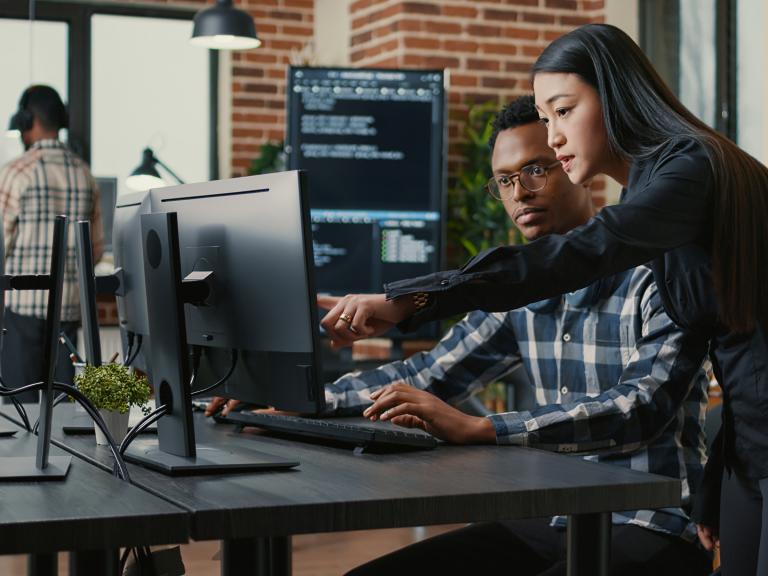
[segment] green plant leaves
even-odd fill
[[[149,409],[146,405],[151,395],[151,390],[145,377],[139,377],[131,373],[129,369],[119,364],[110,363],[99,366],[87,365],[82,374],[78,374],[75,378],[75,384],[82,393],[90,399],[97,408],[123,413],[127,413],[131,406],[141,406],[144,413],[148,415]]]

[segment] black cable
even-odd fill
[[[15,396],[11,396],[11,401],[15,408],[18,414],[21,419],[23,424],[26,431],[31,431],[30,421],[23,405]],[[7,391],[11,391],[12,389],[6,386],[1,375],[0,378],[0,390]]]
[[[128,357],[124,363],[124,367],[129,367],[135,360],[140,352],[143,339],[143,336],[139,333],[136,337],[136,348],[133,353],[133,354]]]
[[[167,405],[161,405],[149,414],[145,416],[135,425],[131,428],[126,436],[121,443],[119,449],[120,454],[123,455],[131,442],[142,432],[161,417],[167,413],[168,407]]]
[[[209,392],[222,385],[230,378],[236,367],[238,359],[238,352],[236,349],[232,349],[231,352],[232,361],[229,369],[225,376],[218,381],[212,385],[208,387],[191,393],[192,397],[200,396]]]
[[[54,408],[69,396],[65,393],[60,393],[54,400],[52,404],[52,408]],[[39,428],[39,416],[38,418],[33,426],[31,431],[36,434]]]
[[[124,461],[120,455],[116,444],[97,409],[93,405],[88,398],[73,386],[58,382],[53,382],[53,390],[65,392],[81,404],[104,434],[109,444],[112,453],[117,465],[118,477],[123,480],[128,481],[130,480],[128,471]],[[47,385],[41,382],[27,385],[11,390],[0,389],[0,396],[5,397],[11,397],[26,392],[37,391],[45,389]]]
[[[124,481],[130,481],[129,473],[126,465],[120,453],[117,445],[107,427],[100,413],[85,395],[75,387],[71,385],[58,382],[54,382],[53,388],[64,392],[71,396],[80,403],[104,434],[108,442],[110,450],[115,461],[117,476]]]

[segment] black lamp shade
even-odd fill
[[[200,11],[194,16],[194,25],[191,43],[215,49],[246,49],[258,47],[261,43],[256,34],[255,24],[251,15],[244,11],[234,8],[231,0],[217,0],[217,5]]]
[[[152,176],[161,179],[160,175],[155,167],[157,161],[151,148],[144,148],[142,156],[142,160],[140,164],[131,174],[131,176]]]
[[[140,164],[131,174],[126,180],[126,185],[132,190],[146,190],[165,186],[166,184],[155,167],[158,162],[151,148],[145,148],[142,155],[142,160]]]

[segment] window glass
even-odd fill
[[[210,116],[210,71],[208,51],[189,45],[193,22],[182,20],[104,15],[93,15],[92,20],[92,51],[91,165],[96,176],[117,178],[119,194],[129,191],[124,180],[139,165],[144,147],[150,146],[157,157],[186,182],[209,180]],[[169,184],[177,183],[169,174],[157,169]]]
[[[0,82],[0,165],[4,164],[22,153],[23,149],[20,139],[17,134],[8,134],[7,130],[10,119],[17,109],[19,99],[24,89],[33,84],[47,84],[56,89],[66,103],[68,99],[68,25],[62,22],[34,21],[0,18],[0,70],[2,70],[2,82]],[[61,138],[66,141],[66,131],[62,131]]]

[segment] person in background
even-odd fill
[[[94,262],[99,261],[103,251],[103,243],[99,191],[88,166],[58,139],[59,131],[68,125],[67,111],[58,93],[50,86],[32,85],[23,92],[10,126],[20,131],[25,153],[0,169],[0,209],[3,225],[6,274],[48,274],[50,270],[54,218],[62,214],[68,217],[68,237],[62,303],[61,329],[72,342],[76,343],[80,309],[77,280],[74,223],[80,220],[91,220]],[[6,291],[5,334],[2,352],[2,376],[6,386],[15,388],[43,380],[42,366],[45,320],[47,312],[47,291]],[[55,377],[59,381],[71,383],[74,371],[67,347],[59,346]],[[19,399],[28,402],[37,401],[37,393],[25,393]]]

